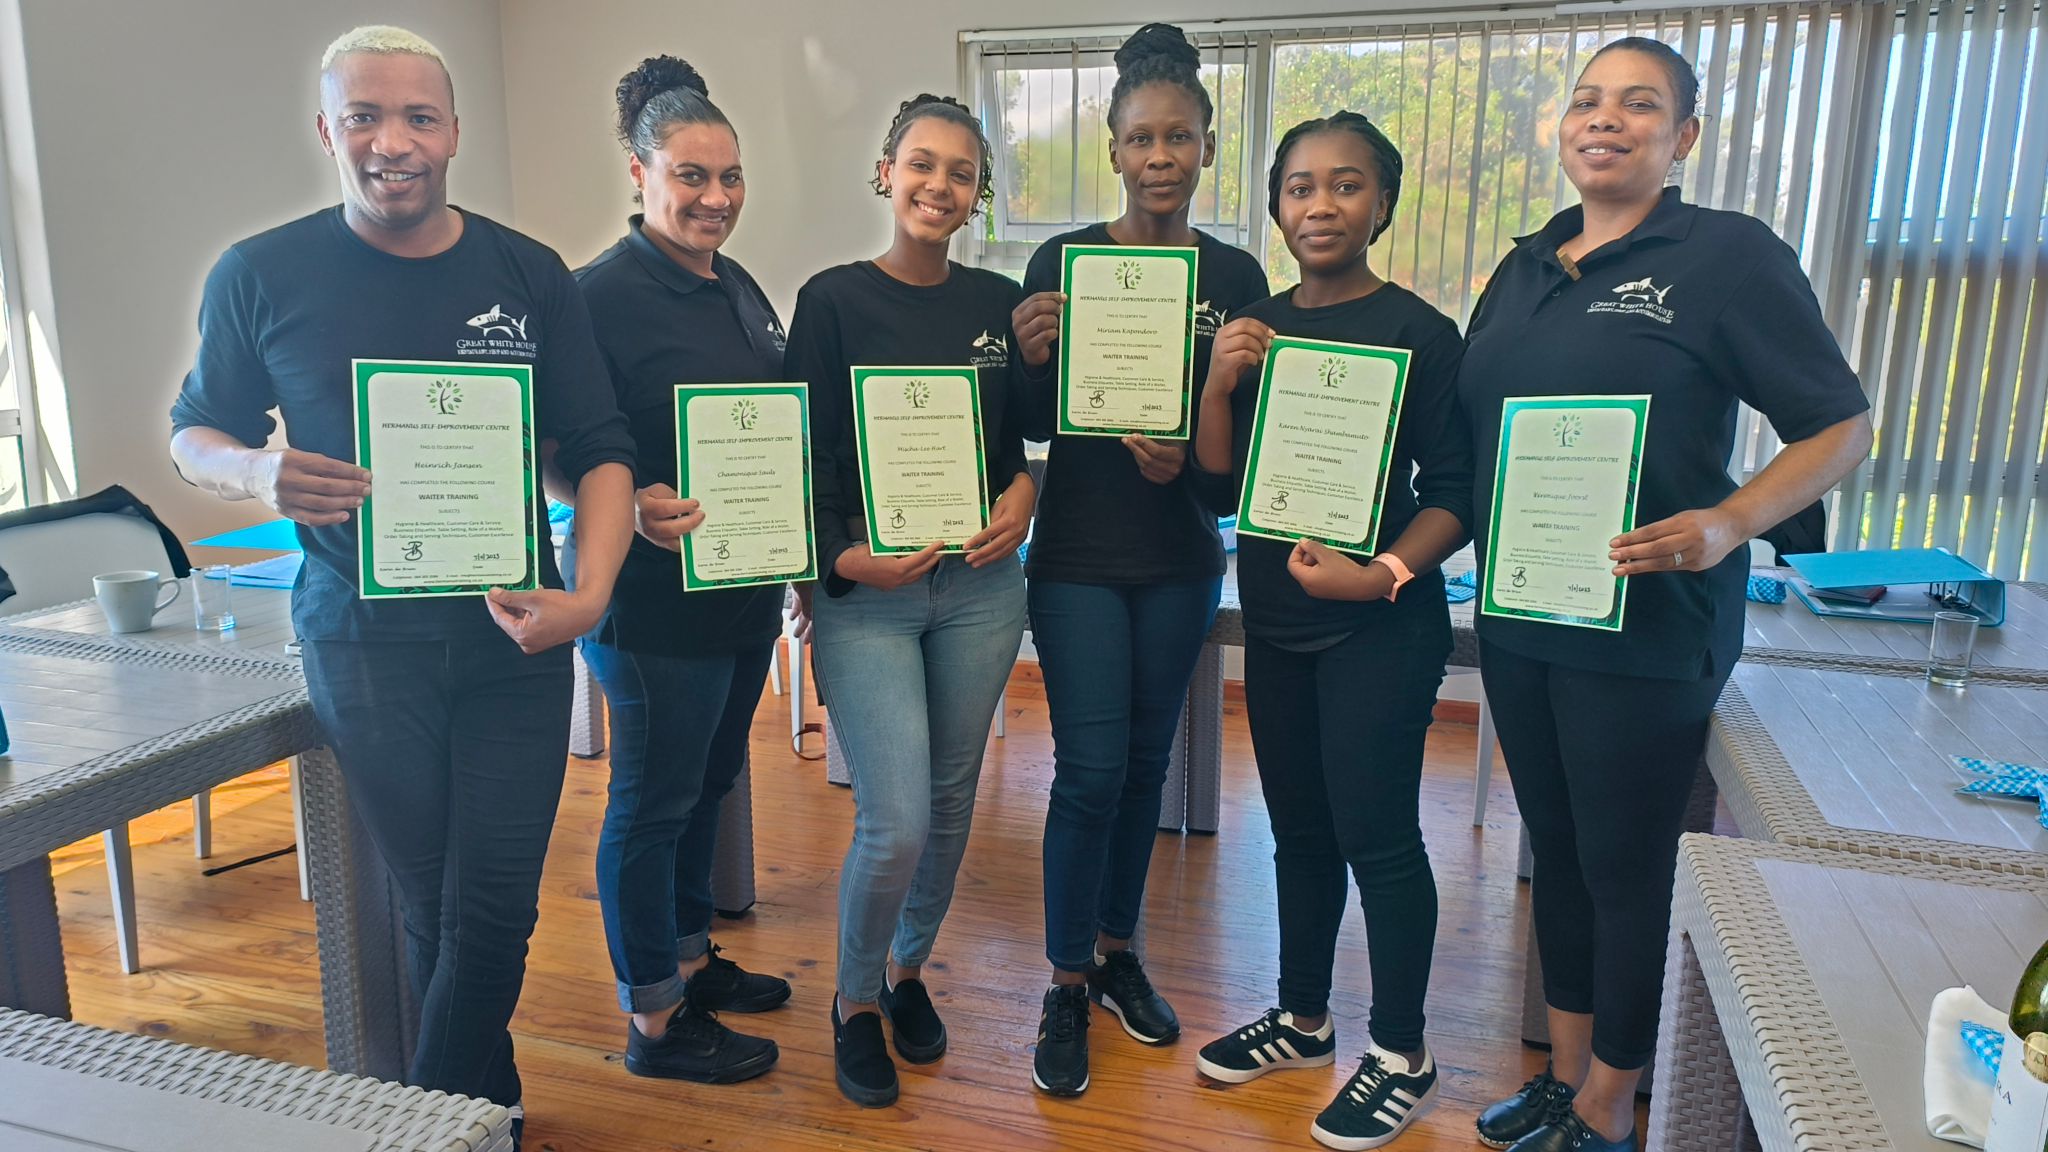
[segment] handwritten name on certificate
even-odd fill
[[[1246,479],[1240,501],[1238,532],[1281,540],[1313,539],[1344,551],[1369,555],[1375,548],[1410,359],[1410,351],[1275,336],[1265,359],[1250,437]]]
[[[988,525],[988,511],[977,373],[973,367],[852,367],[857,442],[869,547],[877,555],[914,552],[943,541],[945,553],[964,553],[964,543]]]
[[[816,575],[810,475],[808,388],[804,383],[678,385],[675,390],[678,492],[682,497],[699,501],[705,520],[682,540],[684,591],[745,587],[813,579]]]
[[[532,372],[526,365],[355,360],[353,364],[357,463],[373,472],[372,491],[357,516],[361,597],[368,598],[477,595],[491,588],[530,589],[538,587],[538,479],[533,446]]]
[[[1615,576],[1609,555],[1611,538],[1633,529],[1650,396],[1511,397],[1504,400],[1495,479],[1489,555],[1481,611],[1486,614],[1613,631],[1623,629],[1627,578]]]
[[[1188,438],[1194,343],[1192,303],[1196,285],[1197,253],[1193,248],[1066,245],[1063,250],[1061,291],[1069,298],[1062,311],[1059,347],[1059,431],[1066,434],[1116,436],[1139,432],[1156,439]]]

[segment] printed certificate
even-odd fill
[[[1197,254],[1194,248],[1066,245],[1063,249],[1061,291],[1067,296],[1059,333],[1059,433],[1110,436],[1141,433],[1156,439],[1185,439],[1189,436],[1194,340],[1192,304],[1196,288]]]
[[[705,520],[681,540],[684,591],[744,587],[815,579],[816,569],[810,474],[808,388],[804,383],[678,385],[675,390],[678,495],[699,501]]]
[[[1406,350],[1274,336],[1265,358],[1251,431],[1246,473],[1238,516],[1238,532],[1281,540],[1312,539],[1346,552],[1368,555],[1375,551],[1411,354]]]
[[[964,543],[987,527],[989,514],[977,370],[971,367],[855,367],[851,369],[856,432],[869,547],[874,555],[912,553],[941,541],[946,553],[964,553]]]

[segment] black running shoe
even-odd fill
[[[733,1032],[718,1021],[715,1014],[687,1000],[670,1015],[667,1029],[659,1038],[649,1039],[629,1019],[625,1066],[634,1075],[716,1084],[743,1081],[764,1074],[778,1061],[779,1051],[775,1041]]]
[[[1041,1090],[1056,1096],[1078,1096],[1087,1089],[1089,1082],[1089,1061],[1087,1032],[1090,1021],[1090,1002],[1087,988],[1080,983],[1050,987],[1044,997],[1034,1060],[1033,1083]]]
[[[1292,1014],[1273,1008],[1253,1023],[1203,1046],[1196,1061],[1199,1073],[1213,1080],[1231,1084],[1246,1083],[1268,1072],[1281,1069],[1329,1066],[1334,1062],[1335,1041],[1333,1024],[1327,1017],[1317,1033],[1299,1029]]]
[[[929,1064],[941,1058],[947,1049],[947,1031],[922,980],[913,978],[902,981],[892,988],[885,985],[878,999],[879,1010],[893,1025],[893,1044],[904,1058],[914,1064]]]
[[[1153,988],[1136,953],[1122,948],[1109,954],[1086,975],[1091,997],[1117,1016],[1124,1030],[1134,1038],[1147,1045],[1163,1045],[1178,1039],[1180,1027],[1175,1011]]]
[[[1375,1045],[1368,1051],[1359,1068],[1312,1124],[1311,1136],[1322,1145],[1345,1152],[1359,1152],[1380,1147],[1395,1139],[1434,1099],[1439,1083],[1432,1056],[1425,1051],[1419,1069],[1411,1070],[1404,1059]]]
[[[1543,1126],[1560,1119],[1570,1111],[1575,1092],[1572,1088],[1553,1077],[1550,1067],[1524,1084],[1515,1094],[1486,1108],[1475,1121],[1481,1142],[1497,1149],[1504,1149]]]
[[[787,981],[771,975],[746,972],[735,962],[725,958],[720,948],[713,944],[710,949],[708,963],[686,982],[685,999],[707,1010],[746,1013],[764,1012],[780,1006],[790,998],[791,988]]]
[[[1566,1109],[1560,1118],[1537,1129],[1511,1146],[1508,1152],[1638,1152],[1638,1142],[1634,1130],[1618,1141],[1608,1141],[1591,1129],[1575,1111]]]
[[[897,1073],[883,1036],[880,1016],[872,1012],[856,1013],[851,1020],[841,1021],[835,995],[831,1008],[834,1037],[835,1074],[839,1088],[848,1099],[863,1107],[885,1107],[896,1102],[899,1090]]]

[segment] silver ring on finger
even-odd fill
[[[1672,563],[1674,568],[1683,566],[1683,555],[1682,551],[1675,551],[1672,555]]]

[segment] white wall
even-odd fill
[[[122,482],[148,501],[187,539],[268,517],[252,501],[228,505],[184,485],[167,459],[168,409],[197,346],[196,309],[203,277],[220,252],[233,241],[339,200],[337,177],[314,135],[318,59],[329,40],[359,23],[400,22],[432,40],[450,60],[463,136],[451,179],[451,199],[489,215],[509,220],[512,206],[498,5],[494,0],[325,0],[317,5],[271,0],[19,0],[36,169],[11,176],[40,183],[51,298],[41,302],[61,361],[81,492]]]

